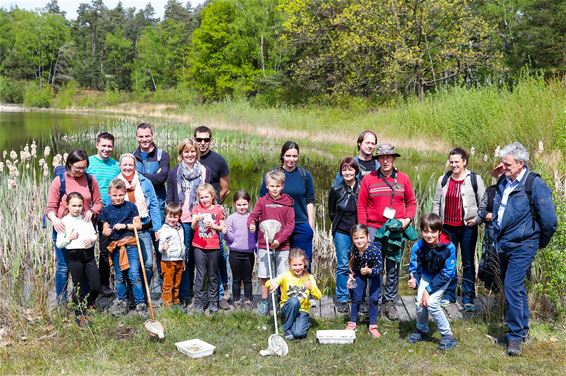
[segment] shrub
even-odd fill
[[[12,80],[8,78],[0,76],[0,102],[19,104],[23,103],[25,85],[25,81],[20,81]]]
[[[67,108],[72,106],[76,96],[78,92],[78,82],[73,80],[65,84],[60,90],[58,94],[54,98],[52,103],[54,108]]]
[[[40,86],[34,82],[30,82],[25,88],[23,104],[28,107],[35,107],[46,108],[50,107],[53,96],[53,91],[49,85]]]

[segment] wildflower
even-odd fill
[[[10,153],[10,157],[12,160],[16,160],[17,158],[17,154],[13,149]]]
[[[15,179],[11,178],[9,179],[8,180],[8,189],[15,189],[17,187],[17,183]]]
[[[43,167],[46,163],[45,159],[41,158],[38,163],[39,163],[39,167]]]
[[[3,172],[4,168],[4,163],[2,162],[0,162],[0,172],[4,173]]]
[[[542,154],[544,151],[544,145],[542,140],[541,139],[538,143],[538,154]]]
[[[44,150],[44,157],[46,158],[50,155],[51,151],[50,147],[48,146],[46,146]]]
[[[37,146],[35,140],[32,141],[31,150],[31,156],[35,158],[36,156],[37,158]]]
[[[56,154],[53,158],[52,166],[53,165],[55,167],[62,165],[62,156],[60,154]]]
[[[7,155],[7,151],[5,149],[3,152],[3,159],[5,160]]]
[[[68,156],[68,153],[64,153],[63,158],[63,164],[65,164]]]
[[[501,148],[500,147],[499,145],[498,145],[495,150],[494,156],[497,158],[499,157],[499,153]]]
[[[470,155],[473,156],[475,155],[475,147],[472,146],[470,150]]]
[[[488,155],[486,154],[484,154],[483,159],[484,162],[487,162],[488,160]]]
[[[49,175],[49,169],[47,165],[48,164],[44,164],[43,167],[43,175],[46,177],[50,176]]]

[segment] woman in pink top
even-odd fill
[[[56,259],[55,287],[58,304],[63,304],[68,300],[67,291],[67,284],[69,271],[68,264],[64,257],[62,250],[56,246],[56,241],[57,233],[64,232],[65,228],[62,218],[69,213],[67,206],[66,198],[68,193],[77,192],[81,194],[84,198],[83,217],[85,222],[89,222],[100,213],[102,206],[101,196],[98,184],[96,180],[93,176],[87,176],[85,172],[89,164],[87,155],[85,151],[81,149],[77,149],[69,153],[65,165],[65,172],[61,175],[54,178],[49,190],[46,215],[53,225],[53,232],[52,236]]]

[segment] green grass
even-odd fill
[[[432,341],[411,345],[406,342],[406,337],[414,328],[414,322],[396,323],[380,320],[379,325],[382,337],[377,340],[370,337],[363,322],[359,327],[354,345],[321,345],[316,342],[316,329],[342,329],[344,320],[312,320],[308,337],[304,340],[288,342],[290,351],[287,357],[260,357],[259,351],[267,347],[267,339],[274,329],[271,318],[261,318],[252,313],[240,312],[207,317],[202,315],[188,316],[178,311],[166,311],[158,317],[167,330],[164,342],[150,340],[140,318],[115,318],[105,315],[96,316],[89,328],[80,329],[64,315],[47,322],[24,323],[18,327],[11,337],[9,347],[0,347],[0,374],[180,374],[256,374],[260,375],[299,374],[325,375],[330,374],[480,374],[563,374],[566,370],[566,332],[544,324],[533,323],[531,332],[532,340],[526,345],[522,358],[508,358],[502,346],[493,343],[486,335],[499,336],[504,329],[481,321],[460,321],[453,323],[453,330],[460,343],[451,352],[443,353],[436,349],[439,336],[436,332]],[[198,337],[216,346],[216,351],[212,357],[193,360],[176,351],[174,342]]]

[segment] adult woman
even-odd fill
[[[280,167],[285,174],[285,183],[282,193],[288,194],[294,200],[295,222],[295,226],[290,240],[292,248],[300,248],[304,250],[309,260],[309,271],[312,260],[312,246],[314,222],[314,205],[315,193],[313,180],[311,174],[306,169],[297,166],[299,155],[299,148],[298,144],[292,141],[287,141],[282,147],[280,155]],[[267,191],[264,179],[260,191],[260,196],[265,195]]]
[[[336,268],[336,308],[339,313],[348,313],[348,302],[349,295],[347,286],[348,274],[348,252],[352,245],[350,231],[353,225],[357,223],[357,206],[359,187],[359,183],[357,176],[359,172],[359,168],[357,163],[354,159],[349,157],[342,160],[340,166],[341,181],[330,189],[328,203],[328,210],[332,223],[332,231],[336,252],[337,263]]]
[[[142,224],[142,228],[138,233],[148,285],[151,286],[151,282],[153,275],[153,263],[154,259],[153,252],[153,245],[151,231],[158,232],[162,225],[159,204],[154,188],[150,180],[137,173],[136,168],[136,160],[133,154],[127,153],[120,156],[119,166],[121,171],[117,178],[125,182],[127,191],[126,200],[135,204],[138,210]]]
[[[100,213],[102,206],[101,196],[98,184],[96,180],[93,176],[84,174],[89,164],[87,155],[85,151],[81,149],[75,149],[69,154],[65,163],[65,171],[61,174],[56,176],[52,182],[49,190],[46,215],[53,225],[53,241],[56,258],[55,289],[58,303],[64,303],[68,300],[67,291],[67,285],[69,270],[64,251],[56,246],[56,234],[64,232],[65,227],[62,221],[63,217],[68,214],[68,210],[66,201],[67,193],[76,192],[80,193],[84,197],[83,216],[85,222],[89,222]]]
[[[462,286],[464,310],[469,311],[475,311],[474,299],[475,295],[475,254],[478,231],[477,226],[479,222],[478,211],[479,202],[485,191],[484,183],[480,176],[466,169],[468,158],[467,152],[460,148],[455,148],[449,152],[449,161],[450,171],[438,179],[435,197],[431,211],[441,217],[445,231],[451,236],[451,240],[456,248],[460,247],[463,270]],[[445,305],[456,301],[457,278],[454,278],[446,290],[442,302]]]
[[[200,154],[200,150],[197,142],[193,139],[186,138],[182,140],[178,148],[178,164],[170,170],[167,182],[167,203],[174,203],[182,206],[182,211],[181,220],[183,227],[185,239],[185,246],[187,250],[188,260],[188,266],[182,274],[181,284],[179,288],[179,294],[181,302],[188,303],[190,299],[190,290],[194,277],[194,255],[190,247],[192,234],[191,221],[191,210],[196,203],[198,198],[196,192],[197,187],[206,182],[207,173],[206,168],[199,162]]]

